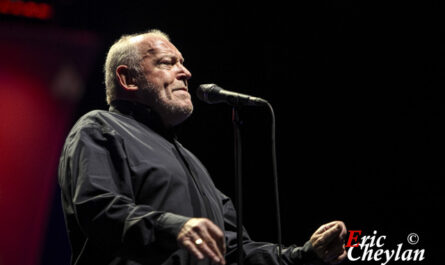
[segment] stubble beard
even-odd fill
[[[163,122],[166,126],[174,126],[178,125],[184,121],[192,114],[193,110],[193,103],[188,104],[184,103],[183,100],[176,101],[174,98],[170,99],[160,93],[165,89],[162,87],[158,87],[150,82],[143,78],[143,80],[140,80],[141,85],[141,94],[142,100],[158,114],[161,118]]]

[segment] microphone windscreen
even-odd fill
[[[215,84],[201,84],[196,91],[196,94],[199,99],[207,103],[211,103],[209,104],[215,103],[212,99],[212,97],[222,89]]]

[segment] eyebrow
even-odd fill
[[[144,57],[148,56],[147,55],[147,54],[156,55],[161,53],[162,55],[163,53],[164,52],[159,52],[159,49],[155,48],[151,48],[146,51],[147,53]],[[170,52],[166,52],[164,53],[165,55],[163,56],[173,57],[177,57],[180,61],[184,62],[185,60],[182,56],[182,54],[181,53],[179,57],[175,54]]]
[[[149,53],[157,53],[155,52],[159,49],[153,48],[148,49],[146,52]]]

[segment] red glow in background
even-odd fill
[[[4,0],[0,0],[0,14],[5,14],[17,16],[21,16],[29,18],[35,18],[45,20],[52,18],[53,12],[52,6],[46,3],[38,3],[31,1],[22,1]]]
[[[76,101],[82,93],[83,80],[87,75],[88,63],[91,59],[91,50],[94,45],[94,38],[87,34],[59,32],[55,30],[24,29],[1,27],[2,35],[0,45],[0,101],[0,212],[2,216],[0,224],[0,265],[29,265],[38,264],[43,245],[53,191],[57,182],[57,164],[63,142],[72,120],[72,114]]]

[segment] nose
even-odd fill
[[[186,80],[190,79],[192,75],[190,71],[182,64],[179,64],[179,69],[177,78],[181,80]]]

